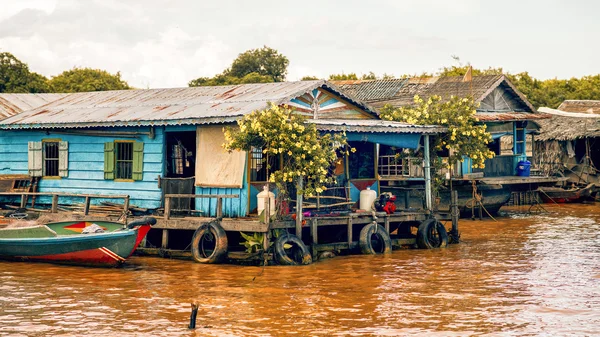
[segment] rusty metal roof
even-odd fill
[[[434,125],[416,125],[399,122],[369,119],[352,120],[340,119],[320,119],[316,120],[312,119],[307,122],[315,124],[318,130],[325,131],[367,132],[382,133],[409,133],[432,134],[438,134],[447,131],[447,128]]]
[[[253,111],[266,108],[268,101],[278,105],[287,103],[291,100],[319,87],[339,95],[372,115],[377,116],[376,112],[366,104],[343,92],[325,80],[307,81],[249,84],[225,86],[161,89],[128,90],[80,93],[71,94],[42,107],[32,109],[15,116],[0,121],[0,128],[8,129],[29,128],[70,128],[112,126],[169,125],[219,123],[230,122]]]
[[[331,81],[336,85],[347,93],[352,95],[358,99],[368,102],[383,99],[387,99],[396,95],[408,81],[408,79],[390,79],[388,80],[357,80]]]
[[[0,120],[9,117],[13,116],[27,110],[39,107],[48,103],[60,99],[68,94],[44,93],[40,94],[26,93],[0,93]]]
[[[562,111],[571,112],[583,113],[600,114],[600,100],[564,100],[561,104],[557,109]]]
[[[536,120],[542,120],[551,118],[551,116],[547,114],[541,113],[524,113],[520,112],[486,113],[485,112],[479,113],[479,112],[473,116],[480,120],[478,121],[487,122],[496,122],[494,121],[503,122],[517,121]]]
[[[414,104],[414,96],[418,95],[425,100],[434,95],[440,96],[444,99],[448,99],[452,96],[464,97],[471,96],[478,102],[482,101],[496,88],[500,86],[514,95],[516,99],[522,102],[532,113],[537,112],[524,95],[523,96],[504,74],[493,75],[472,76],[472,81],[464,81],[463,76],[431,77],[417,77],[405,79],[387,80],[365,80],[343,81],[333,81],[333,83],[354,96],[365,101],[378,110],[389,104],[394,107],[410,106]]]

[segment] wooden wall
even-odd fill
[[[156,178],[163,173],[163,133],[161,128],[157,128],[153,140],[145,134],[134,140],[144,142],[143,176],[141,181],[118,182],[104,179],[104,143],[119,140],[133,140],[128,138],[109,136],[95,136],[64,134],[60,133],[22,130],[14,131],[0,131],[0,174],[28,174],[28,142],[46,139],[58,139],[68,142],[69,149],[68,164],[68,176],[63,178],[41,178],[38,188],[39,192],[56,192],[90,194],[126,194],[131,196],[131,204],[146,208],[160,208],[161,195]],[[140,131],[149,132],[148,127],[141,128],[116,128],[96,129],[93,131],[132,132]],[[67,199],[61,198],[61,203],[81,203],[83,199]],[[46,203],[50,200],[38,199],[40,203]],[[99,199],[93,199],[94,203],[104,201]],[[75,129],[82,132],[91,129]]]

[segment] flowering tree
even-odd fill
[[[346,151],[347,142],[344,134],[320,134],[314,124],[306,123],[307,117],[303,116],[286,106],[281,107],[270,103],[267,109],[260,111],[255,111],[245,116],[237,122],[238,128],[228,127],[224,129],[226,143],[222,145],[227,151],[240,150],[249,151],[253,148],[260,148],[266,156],[281,156],[283,161],[282,169],[269,167],[269,182],[275,183],[281,192],[286,193],[286,185],[295,181],[299,178],[304,179],[304,187],[303,192],[309,196],[326,191],[326,185],[334,182],[334,178],[330,171],[331,166],[337,159],[337,150]]]
[[[445,149],[450,150],[449,162],[463,161],[463,155],[472,158],[472,168],[484,168],[486,159],[494,157],[494,152],[490,151],[487,146],[492,140],[491,134],[486,131],[486,125],[478,124],[478,120],[475,116],[477,105],[471,97],[461,98],[452,96],[449,100],[443,102],[440,96],[433,96],[425,100],[416,95],[414,98],[415,106],[395,108],[387,104],[382,110],[381,115],[383,119],[421,125],[441,125],[448,128],[448,132],[437,139],[435,149],[440,150]]]

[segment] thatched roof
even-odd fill
[[[599,116],[587,116],[580,113],[576,113],[546,108],[539,108],[544,112],[554,114],[550,119],[535,121],[540,127],[539,132],[541,133],[535,137],[536,141],[547,141],[551,140],[566,141],[579,139],[600,137],[600,120]],[[567,116],[572,113],[574,117]]]
[[[476,102],[481,103],[478,112],[480,121],[504,121],[536,119],[543,116],[535,114],[536,110],[522,93],[521,94],[505,75],[496,75],[474,76],[471,81],[464,81],[463,76],[439,77],[418,77],[406,79],[331,81],[342,90],[368,103],[378,111],[386,105],[397,107],[409,106],[414,104],[414,96],[417,95],[424,99],[437,95],[446,100],[453,96],[463,97],[472,96]]]
[[[588,113],[600,114],[600,100],[564,100],[558,108],[558,110],[569,112]]]

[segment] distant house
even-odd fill
[[[382,80],[332,81],[342,90],[366,102],[378,110],[387,105],[395,107],[400,107],[413,105],[415,94],[426,100],[433,95],[441,96],[443,100],[454,96],[463,97],[472,96],[476,102],[480,104],[476,116],[480,122],[487,124],[488,130],[492,135],[494,142],[488,146],[496,153],[496,157],[487,161],[485,170],[472,170],[468,159],[456,173],[456,177],[478,171],[483,171],[485,177],[514,176],[517,162],[531,156],[531,138],[528,134],[538,129],[537,125],[529,122],[546,118],[543,114],[538,114],[536,110],[527,99],[510,81],[505,75],[488,75],[486,76],[474,76],[471,81],[464,81],[462,77],[430,77]],[[516,138],[516,146],[512,146],[512,138]],[[510,144],[510,148],[502,147],[503,143]],[[511,142],[501,141],[509,137]]]
[[[267,108],[269,102],[279,105],[288,105],[311,117],[319,130],[337,132],[346,131],[349,139],[358,141],[367,150],[345,157],[346,165],[340,165],[340,170],[353,201],[358,200],[358,193],[366,186],[377,186],[377,178],[373,172],[376,165],[374,153],[375,144],[394,144],[409,148],[421,147],[421,136],[442,133],[444,128],[432,126],[418,126],[379,120],[376,112],[369,106],[325,81],[304,81],[211,87],[134,90],[76,93],[0,121],[0,174],[27,174],[39,178],[38,191],[43,192],[62,192],[79,194],[130,195],[132,205],[150,209],[164,207],[164,194],[236,194],[240,197],[223,201],[224,217],[246,216],[256,209],[256,196],[268,179],[262,149],[254,149],[248,153],[238,152],[228,153],[220,147],[224,141],[223,126],[229,125],[250,112]],[[198,199],[194,202],[182,198],[173,205],[174,209],[192,209],[204,216],[214,216],[216,212],[216,199]],[[275,157],[271,165],[280,165]]]
[[[598,167],[600,167],[600,101],[588,100],[566,100],[556,109],[541,107],[540,111],[553,115],[550,119],[539,122],[540,127],[539,134],[535,138],[535,148],[534,163],[542,170],[551,174],[569,176],[569,182],[576,183],[600,182],[598,178]]]
[[[25,93],[0,93],[0,120],[13,116],[24,111],[39,107],[48,103],[54,101],[67,95],[68,94],[46,93],[37,94]]]

